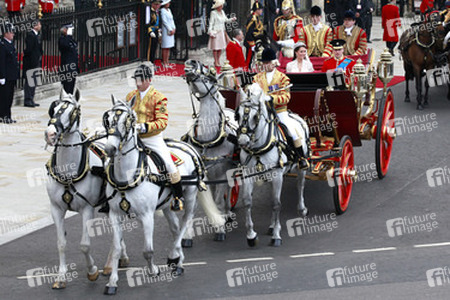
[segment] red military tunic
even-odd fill
[[[333,56],[325,61],[322,67],[322,72],[326,72],[330,70],[335,70],[345,59],[349,59],[350,63],[345,67],[345,75],[348,81],[348,79],[349,79],[352,72],[353,72],[353,68],[356,63],[351,59],[348,58],[344,56],[339,60],[338,60]]]
[[[367,36],[365,31],[356,25],[355,24],[353,28],[349,37],[345,31],[345,27],[343,25],[335,28],[334,31],[334,39],[341,39],[346,41],[346,44],[344,46],[344,55],[362,55],[366,54],[367,50]]]
[[[24,0],[6,0],[5,3],[5,5],[7,9],[7,11],[12,12],[18,12],[25,7],[26,1]]]
[[[56,5],[58,5],[59,0],[39,0],[39,4],[40,4],[42,8],[42,12],[45,13],[52,13],[54,9],[55,7],[56,9]]]
[[[232,67],[235,69],[240,68],[246,68],[246,63],[243,52],[242,48],[239,43],[234,40],[229,43],[228,44],[226,48],[226,53],[227,59]]]
[[[401,26],[401,22],[400,18],[399,9],[396,5],[388,4],[383,7],[382,12],[382,27],[384,31],[383,36],[383,41],[390,42],[398,42],[399,38],[398,34],[397,27]]]

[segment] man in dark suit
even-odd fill
[[[61,54],[60,75],[64,90],[69,94],[73,94],[76,80],[76,76],[78,75],[78,46],[77,42],[73,39],[73,26],[69,24],[65,25],[61,28],[61,36],[59,40],[59,50]]]
[[[34,102],[35,89],[36,87],[36,82],[28,82],[28,79],[33,77],[27,76],[27,71],[34,72],[30,71],[41,67],[41,59],[43,52],[41,40],[39,33],[41,30],[41,25],[40,21],[36,21],[33,24],[33,29],[28,33],[25,41],[25,45],[23,61],[23,77],[25,78],[24,91],[24,107],[35,107],[40,105]]]
[[[272,34],[274,30],[274,22],[280,11],[280,0],[265,0],[265,2],[264,9],[265,7],[264,16],[264,23],[267,27],[267,33]],[[260,1],[262,5],[262,0],[258,0]]]
[[[0,39],[0,122],[8,124],[17,122],[11,118],[11,107],[13,102],[14,90],[17,79],[19,79],[19,69],[18,56],[13,42],[14,36],[14,26],[9,23],[3,26],[3,38]]]
[[[351,5],[352,1],[350,0],[325,0],[325,7],[326,21],[329,23],[330,27],[334,28],[343,24],[344,16],[345,12],[351,9]]]
[[[363,29],[364,30],[366,30],[365,26],[366,24],[367,14],[370,8],[368,1],[369,0],[352,0],[351,2],[351,6],[350,10],[351,10],[355,13],[356,19],[356,25]]]

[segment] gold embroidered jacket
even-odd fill
[[[299,41],[305,43],[307,46],[308,56],[323,57],[330,57],[332,53],[332,47],[330,43],[333,39],[333,31],[328,25],[322,24],[323,26],[320,30],[316,32],[312,24],[308,24],[308,25],[302,28],[299,35]]]
[[[255,46],[255,42],[258,38],[264,34],[264,28],[263,23],[260,18],[260,17],[253,13],[247,22],[245,40],[246,46],[252,47]]]
[[[334,28],[334,39],[342,39],[346,41],[346,43],[344,46],[344,55],[363,55],[367,53],[367,36],[365,31],[356,25],[355,24],[353,28],[350,36],[348,36],[343,25]]]
[[[267,81],[267,77],[266,72],[262,72],[255,75],[253,82],[258,83],[265,93],[267,93],[272,90],[277,90],[285,87],[290,84],[290,80],[288,76],[281,72],[275,69],[275,73],[271,82],[269,84]],[[287,110],[287,104],[289,103],[291,96],[289,89],[285,89],[269,95],[273,97],[274,106],[278,114],[279,113]]]
[[[147,128],[147,133],[139,135],[143,138],[154,136],[158,134],[163,131],[167,127],[168,121],[167,98],[163,94],[159,92],[152,86],[146,94],[143,99],[141,99],[139,90],[135,90],[131,92],[127,95],[126,100],[129,101],[136,95],[136,100],[133,108],[137,115],[137,122],[146,124]]]

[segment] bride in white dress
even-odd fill
[[[300,42],[295,44],[294,51],[295,55],[293,61],[287,64],[286,69],[286,73],[303,73],[314,72],[314,68],[307,54],[307,46],[303,43]]]

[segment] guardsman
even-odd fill
[[[355,13],[351,11],[346,11],[344,15],[344,24],[335,28],[334,31],[334,39],[340,39],[346,41],[344,48],[344,55],[363,55],[367,53],[367,37],[365,31],[356,25],[355,26],[356,18]]]
[[[244,42],[244,46],[248,49],[247,50],[246,64],[249,69],[251,67],[251,63],[255,54],[256,41],[264,35],[264,27],[263,23],[261,19],[261,15],[263,14],[263,8],[262,4],[257,1],[253,4],[252,9],[252,13],[247,21],[246,30],[246,34]]]
[[[15,16],[17,16],[21,14],[21,10],[24,9],[26,2],[25,0],[6,0],[5,3],[6,8],[8,13],[9,18],[11,18],[11,19]]]
[[[395,4],[395,0],[389,0],[390,2],[382,8],[382,27],[384,31],[383,35],[383,39],[386,43],[386,45],[390,52],[393,57],[394,55],[394,49],[399,40],[399,37],[397,27],[401,26],[401,21],[400,17],[399,8]]]
[[[290,84],[290,80],[287,75],[277,70],[278,62],[276,58],[276,53],[271,48],[267,48],[262,52],[261,62],[263,71],[255,75],[253,82],[258,84],[263,90],[267,94],[271,92],[274,92],[269,95],[272,97],[273,104],[280,122],[286,126],[293,140],[295,149],[299,158],[299,168],[302,169],[307,168],[309,165],[302,147],[302,140],[306,137],[302,136],[301,137],[303,130],[300,123],[290,117],[287,110],[287,106],[290,100],[291,96],[289,88],[287,88]]]
[[[299,40],[298,36],[300,32],[303,27],[303,19],[300,17],[294,14],[294,8],[292,5],[292,1],[288,0],[284,0],[282,4],[282,15],[275,19],[274,28],[273,38],[282,48],[280,58],[281,68],[285,68],[287,63],[291,61],[294,56],[294,46]]]
[[[345,40],[337,39],[330,42],[333,48],[333,56],[324,62],[322,69],[322,72],[332,71],[336,71],[340,69],[344,72],[348,83],[348,80],[353,70],[353,66],[355,65],[355,61],[349,58],[345,57],[344,50]]]
[[[156,52],[159,42],[160,37],[162,36],[161,31],[161,21],[160,14],[159,10],[161,5],[161,0],[151,0],[151,6],[146,8],[147,10],[147,21],[149,40],[149,44],[148,48],[147,59],[153,63],[155,63]]]
[[[331,57],[332,47],[330,43],[333,38],[333,33],[331,28],[321,22],[322,9],[318,6],[313,6],[310,11],[311,23],[301,29],[299,36],[299,41],[304,43],[307,47],[308,51],[308,56],[313,57]]]
[[[0,123],[10,124],[17,122],[11,118],[11,108],[14,96],[14,90],[16,82],[19,78],[19,67],[17,51],[14,45],[14,26],[10,22],[2,26],[3,36],[0,40]]]
[[[42,10],[42,13],[47,14],[51,14],[58,4],[59,2],[59,0],[40,0],[38,1],[41,6]]]

